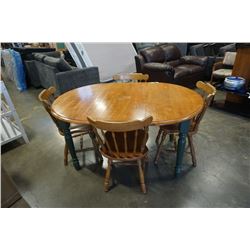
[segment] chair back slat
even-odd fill
[[[113,80],[117,81],[126,82],[147,82],[149,78],[149,75],[148,74],[136,73],[121,73],[113,76]]]
[[[198,130],[198,127],[207,109],[210,104],[216,93],[216,89],[211,84],[202,82],[203,81],[198,81],[196,84],[196,85],[203,93],[204,104],[203,107],[202,111],[193,119],[194,125],[193,130]]]
[[[138,130],[135,130],[135,138],[134,142],[133,153],[135,153],[137,148],[137,142],[138,134]]]
[[[127,122],[113,122],[97,121],[88,116],[89,123],[95,128],[94,131],[95,132],[103,152],[107,152],[107,153],[115,158],[130,158],[144,152],[148,136],[148,127],[151,123],[153,118],[150,116],[141,121],[139,120]],[[100,131],[101,137],[98,132],[98,131]]]
[[[102,148],[104,146],[103,141],[98,132],[97,133],[97,129],[94,127],[93,126],[93,130],[97,138],[97,140],[99,144],[99,146],[100,144]]]
[[[142,152],[146,145],[146,144],[148,137],[148,127],[145,127],[145,132],[143,140],[141,146],[141,152]]]
[[[113,153],[111,149],[111,146],[110,146],[108,138],[107,139],[104,131],[105,130],[100,129],[102,130],[100,130],[102,135],[104,139],[102,144],[104,149],[107,145],[107,148],[110,154],[113,155]]]
[[[115,132],[111,132],[112,134],[112,136],[115,147],[117,153],[119,156],[120,151],[119,153],[119,150],[116,139]]]

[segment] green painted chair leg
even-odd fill
[[[187,134],[189,130],[190,122],[190,120],[189,120],[182,122],[180,125],[180,130],[178,143],[177,150],[177,156],[176,160],[175,175],[176,177],[180,174],[182,166],[182,164],[185,148]]]

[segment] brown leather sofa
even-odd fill
[[[163,44],[141,50],[135,58],[137,72],[145,73],[149,75],[149,81],[154,81],[163,82],[174,83],[185,86],[190,88],[194,88],[197,81],[200,80],[204,80],[206,71],[208,57],[192,56],[185,56],[181,57],[181,54],[178,48],[174,45]]]

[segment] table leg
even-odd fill
[[[70,126],[70,124],[65,122],[60,122],[60,126],[64,132],[65,142],[67,145],[72,158],[73,164],[76,170],[80,170],[81,169],[79,163],[79,161],[77,157],[75,149],[74,144],[71,133],[69,128]]]
[[[170,142],[173,142],[174,140],[174,134],[170,134],[169,138],[170,136]]]
[[[189,130],[190,122],[190,120],[186,120],[180,124],[180,130],[178,143],[177,150],[176,166],[175,169],[175,174],[177,177],[179,173],[180,175],[182,164],[185,148],[187,134]]]

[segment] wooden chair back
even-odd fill
[[[126,122],[117,122],[97,121],[90,117],[88,117],[88,121],[93,127],[98,141],[101,146],[102,152],[107,154],[114,159],[130,158],[137,157],[143,154],[146,148],[146,144],[148,137],[148,128],[151,123],[153,119],[151,115],[143,120],[138,120]]]
[[[113,80],[117,81],[126,82],[147,82],[149,78],[149,75],[148,74],[136,73],[120,73],[122,74],[118,74],[113,76]]]
[[[194,118],[193,122],[195,123],[193,129],[195,131],[199,130],[198,129],[198,127],[207,109],[207,108],[210,104],[214,97],[216,93],[216,88],[210,84],[209,83],[205,83],[201,81],[198,81],[196,84],[197,88],[202,91],[202,95],[204,100],[204,105],[202,111]]]
[[[49,114],[52,119],[56,125],[58,129],[60,134],[62,134],[64,133],[60,130],[57,119],[52,115],[51,110],[51,106],[52,104],[55,99],[55,94],[56,90],[55,87],[51,87],[47,89],[45,89],[40,93],[38,97],[41,102],[42,102],[44,107]]]

